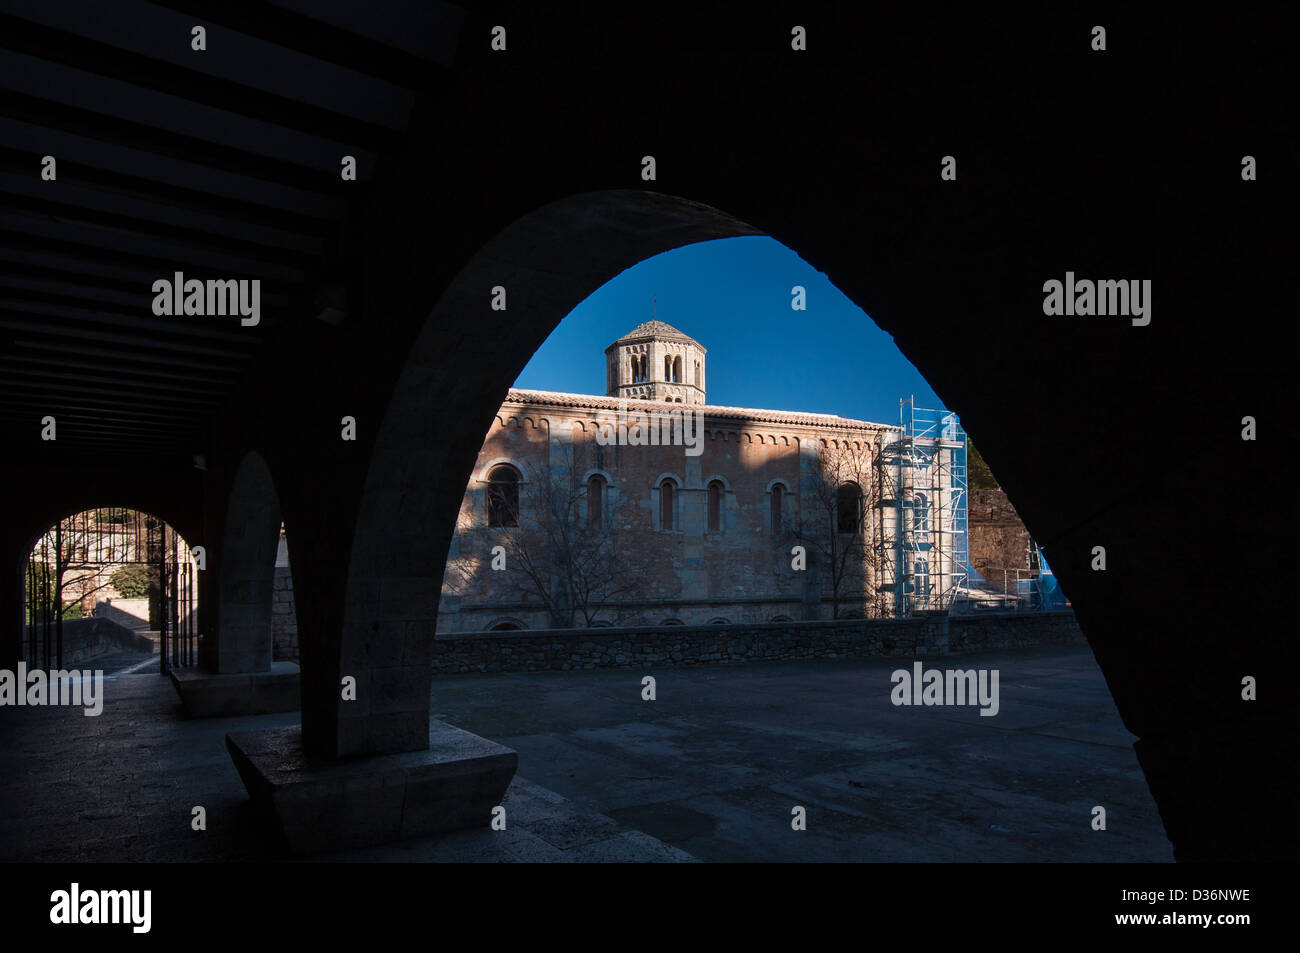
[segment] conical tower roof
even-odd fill
[[[699,342],[668,324],[658,320],[651,320],[637,326],[611,344],[610,348],[623,344],[653,339],[687,342],[699,347],[701,351],[705,350]]]

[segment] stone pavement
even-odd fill
[[[0,711],[0,861],[273,861],[290,859],[267,843],[264,832],[250,813],[246,794],[224,744],[225,733],[297,723],[298,714],[193,720],[184,719],[173,685],[150,666],[144,672],[104,678],[105,706],[101,716],[86,717],[79,708],[7,708]],[[567,800],[517,775],[506,795],[507,829],[456,832],[382,847],[320,856],[313,861],[690,861],[690,856],[611,819],[577,809]],[[125,668],[149,658],[88,660],[84,667]],[[207,810],[207,831],[191,830],[192,809],[198,804]]]
[[[890,703],[891,671],[911,668],[912,659],[827,661],[437,678],[432,687],[433,716],[516,749],[520,773],[588,808],[711,861],[1172,861],[1172,850],[1125,730],[1091,652],[1086,646],[925,658],[926,667],[1000,669],[1000,712],[990,718],[969,707],[895,707]],[[656,676],[657,701],[641,700],[644,674]],[[807,831],[791,830],[793,806],[807,808]],[[1107,811],[1106,831],[1091,830],[1092,809],[1099,804]]]
[[[889,674],[911,660],[831,661],[437,678],[432,685],[433,716],[512,747],[520,754],[519,774],[506,795],[508,830],[463,832],[318,858],[337,861],[607,861],[611,860],[818,861],[1171,861],[1172,853],[1124,728],[1088,648],[1031,650],[926,659],[927,667],[999,669],[1000,712],[983,718],[974,707],[893,707]],[[82,861],[283,860],[250,816],[246,795],[224,745],[225,733],[296,723],[297,713],[186,721],[171,683],[149,668],[105,679],[105,713],[95,718],[67,708],[0,709],[0,860]],[[207,832],[189,829],[194,805],[207,808]],[[791,808],[797,804],[807,811],[807,831],[791,830]],[[657,677],[657,700],[641,700],[643,674]],[[1107,830],[1090,829],[1093,805],[1107,808]],[[130,669],[131,659],[114,659],[115,669]]]

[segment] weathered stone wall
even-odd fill
[[[488,632],[447,634],[436,638],[433,663],[434,675],[461,673],[625,668],[826,658],[899,657],[910,658],[1051,644],[1085,644],[1072,612],[1002,614],[974,617],[936,617],[899,620],[837,620],[741,625],[668,626],[571,629],[529,632]]]
[[[110,652],[131,651],[150,652],[154,650],[154,642],[104,616],[63,621],[63,667],[65,668]],[[25,628],[23,635],[23,649],[25,654],[28,647],[28,634]],[[44,664],[44,658],[27,659],[29,665]]]
[[[1030,535],[1004,491],[1000,489],[971,490],[968,509],[970,558],[971,566],[989,580],[1000,584],[1004,578],[1004,572],[1009,573],[1011,582],[1016,579],[1015,571],[1020,570],[1020,579],[1030,578],[1027,550]]]
[[[118,597],[101,601],[95,607],[94,616],[107,618],[128,629],[139,631],[150,629],[150,600],[146,598],[134,598],[130,599]]]
[[[278,661],[285,660],[299,662],[298,633],[297,617],[294,606],[292,574],[288,565],[277,565],[274,572],[272,595],[272,622],[273,660]]]

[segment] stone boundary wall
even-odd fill
[[[130,630],[146,631],[150,629],[149,598],[127,598],[119,597],[111,600],[103,600],[96,604],[94,613],[95,617],[105,617]]]
[[[624,627],[458,633],[436,637],[432,665],[434,675],[486,672],[550,671],[732,663],[809,659],[889,657],[917,658],[1053,644],[1087,644],[1072,612],[1022,613],[895,620],[835,620],[725,625]]]
[[[95,657],[113,652],[126,651],[155,652],[156,648],[153,641],[106,617],[93,617],[63,621],[63,668],[68,668]],[[43,658],[28,661],[28,665],[44,664]],[[27,635],[25,628],[23,647],[25,653],[28,645]]]

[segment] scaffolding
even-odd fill
[[[900,401],[900,428],[884,440],[876,461],[875,497],[878,588],[896,618],[948,611],[967,587],[970,573],[969,562],[967,459],[966,436],[955,413],[944,410],[916,407],[913,396]]]

